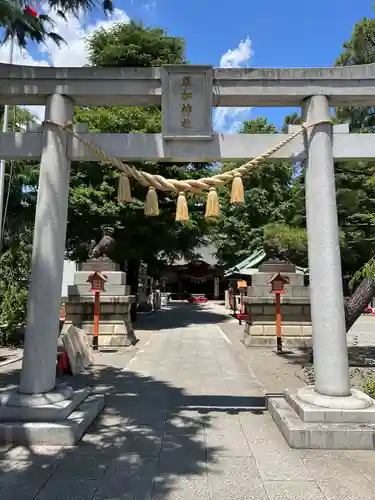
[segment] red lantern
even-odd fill
[[[104,283],[107,281],[107,277],[103,274],[99,272],[95,272],[91,275],[90,275],[87,281],[91,283],[91,287],[90,291],[94,292],[98,292],[105,291],[104,287]]]
[[[288,278],[283,276],[278,272],[272,277],[268,283],[271,284],[271,288],[270,293],[283,293],[284,291],[284,286],[289,283],[289,279]]]
[[[33,8],[28,5],[27,4],[24,8],[24,13],[26,13],[35,18],[39,17],[38,16],[38,13]]]

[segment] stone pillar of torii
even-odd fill
[[[211,104],[245,106],[255,105],[300,105],[307,124],[329,119],[331,105],[360,103],[364,104],[375,99],[375,69],[362,69],[363,81],[352,73],[353,83],[342,68],[322,70],[213,70],[206,66],[170,66],[164,74],[158,69],[129,69],[129,80],[123,68],[104,72],[90,68],[71,69],[33,68],[33,74],[21,67],[13,71],[11,78],[7,79],[3,70],[5,65],[0,65],[0,100],[18,104],[40,104],[42,96],[46,97],[46,120],[64,124],[73,120],[73,104],[154,105],[163,104],[163,128],[169,136],[136,134],[136,138],[122,134],[84,134],[91,140],[116,156],[115,144],[119,145],[118,156],[123,159],[184,161],[244,158],[255,150],[280,141],[282,135],[228,136],[212,133]],[[346,337],[334,170],[334,158],[368,158],[375,145],[374,137],[346,134],[347,141],[343,147],[342,134],[334,134],[332,124],[326,122],[308,130],[303,139],[295,141],[285,154],[290,159],[292,149],[295,153],[294,159],[303,156],[306,170],[306,207],[315,380],[316,385],[269,400],[269,410],[291,446],[330,448],[373,447],[373,431],[370,425],[365,434],[360,424],[375,422],[374,401],[361,392],[351,390]],[[33,158],[40,155],[41,160],[33,245],[31,281],[30,285],[23,361],[19,390],[3,394],[0,400],[0,440],[25,441],[18,426],[20,421],[51,420],[58,427],[58,405],[70,406],[74,414],[74,391],[64,385],[56,385],[56,359],[60,302],[67,220],[70,160],[93,159],[89,151],[56,127],[45,124],[42,131],[35,132],[32,139],[29,132],[7,134],[0,143],[2,155],[7,158]],[[192,106],[181,108],[173,78],[196,78],[197,95],[184,90],[184,99],[191,94]],[[48,444],[58,444],[59,438],[32,430],[27,439]],[[3,430],[9,414],[13,415],[12,435]],[[175,117],[181,111],[191,113],[181,121]],[[327,440],[321,437],[322,422],[326,426]],[[289,419],[292,410],[298,423]],[[193,123],[193,129],[187,129],[187,123]],[[111,74],[117,86],[112,86]],[[123,88],[121,78],[126,80]]]

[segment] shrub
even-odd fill
[[[370,379],[365,383],[363,387],[363,391],[368,395],[374,399],[375,399],[375,379]]]
[[[26,322],[27,301],[30,276],[30,255],[24,244],[18,243],[5,251],[0,258],[0,345],[13,345],[20,342],[20,335]]]

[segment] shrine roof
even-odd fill
[[[266,254],[263,249],[257,249],[245,259],[229,269],[224,272],[224,277],[229,277],[237,274],[238,275],[249,276],[254,274],[258,272],[258,265],[266,258]],[[307,274],[309,269],[296,266],[296,274]]]
[[[215,245],[209,242],[205,245],[203,245],[196,248],[196,257],[192,259],[185,259],[184,257],[177,259],[173,262],[173,266],[183,266],[187,265],[192,262],[198,261],[202,261],[211,266],[216,266],[218,262],[216,255],[217,250]]]

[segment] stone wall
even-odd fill
[[[247,295],[244,299],[245,311],[248,316],[245,327],[244,336],[244,343],[248,346],[276,346],[276,301],[274,293],[271,294],[269,281],[273,275],[268,273],[255,273],[252,279],[252,286],[247,288]],[[304,285],[304,275],[293,273],[281,273],[289,279],[289,283],[285,288],[285,293],[281,295],[282,335],[284,346],[305,347],[310,346],[312,333],[309,288]]]
[[[99,347],[104,346],[128,346],[134,344],[136,340],[132,326],[130,314],[131,305],[136,297],[130,295],[129,288],[126,284],[126,274],[119,271],[111,271],[105,273],[109,280],[105,284],[105,290],[101,292],[100,297]],[[72,325],[83,329],[87,334],[91,343],[91,339],[94,329],[94,293],[90,291],[90,287],[86,280],[92,272],[86,271],[76,271],[74,279],[74,285],[68,286],[68,300],[66,304],[66,317],[62,332],[64,332]]]
[[[304,285],[305,279],[303,274],[281,272],[281,274],[289,279],[289,284],[285,286],[285,292],[282,297],[309,297],[309,287]],[[271,287],[268,282],[272,278],[273,274],[260,272],[254,274],[252,277],[252,286],[247,287],[247,297],[268,297],[271,295],[270,291]]]

